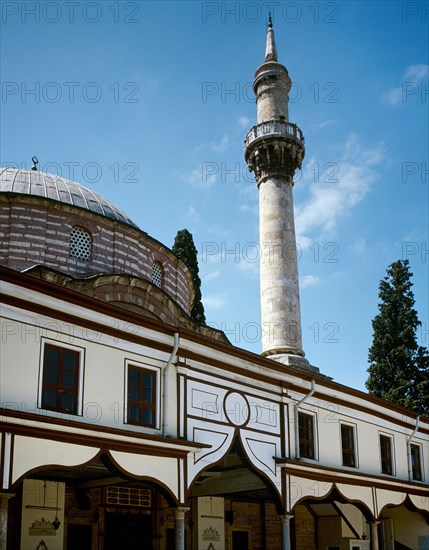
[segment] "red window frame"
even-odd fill
[[[129,364],[127,375],[127,423],[147,427],[156,428],[156,405],[157,377],[155,371],[134,365]]]
[[[412,479],[416,481],[423,481],[422,474],[422,466],[421,461],[420,446],[415,444],[411,444],[410,447],[411,458],[412,470]]]
[[[314,431],[314,418],[312,415],[300,412],[298,414],[299,436],[299,443],[300,457],[304,458],[313,459],[315,458]]]
[[[41,399],[41,408],[75,415],[78,414],[78,404],[80,365],[80,352],[75,350],[50,344],[45,344],[43,355],[43,369]]]
[[[392,442],[392,437],[384,435],[380,434],[380,444],[381,466],[381,470],[383,474],[389,475],[393,475],[393,465]]]
[[[343,466],[356,467],[355,441],[355,434],[354,427],[346,424],[341,424],[341,430],[342,452],[342,462]]]

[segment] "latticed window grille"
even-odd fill
[[[70,237],[70,250],[69,252],[70,256],[76,258],[80,260],[89,261],[91,257],[92,240],[90,233],[79,227],[74,227],[71,232]]]
[[[154,262],[152,266],[152,283],[157,286],[157,287],[162,288],[163,276],[162,268],[160,264],[158,262]]]
[[[108,486],[107,489],[106,500],[107,504],[121,505],[146,508],[147,507],[151,507],[151,491],[147,489],[132,488],[117,486]]]

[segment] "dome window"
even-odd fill
[[[154,262],[152,265],[152,283],[157,286],[157,287],[162,288],[163,278],[163,274],[162,267],[159,262]]]
[[[70,248],[69,252],[70,256],[79,260],[89,261],[91,257],[92,241],[91,236],[89,232],[79,227],[74,227],[71,232],[70,237]]]

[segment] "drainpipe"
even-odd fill
[[[412,481],[412,467],[411,446],[411,441],[418,429],[419,425],[419,416],[417,416],[416,420],[416,424],[414,430],[411,435],[407,438],[407,448],[408,470],[408,476],[410,481]]]
[[[174,343],[172,351],[168,360],[166,364],[163,369],[163,407],[162,430],[162,435],[166,436],[168,427],[167,415],[169,400],[169,394],[168,373],[171,369],[173,364],[177,359],[176,355],[178,350],[179,344],[179,333],[175,332],[174,335]]]
[[[295,456],[296,460],[300,460],[299,441],[299,431],[298,410],[299,406],[312,396],[315,391],[315,381],[313,378],[311,381],[311,388],[310,392],[306,395],[294,406],[295,424]]]

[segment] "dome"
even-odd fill
[[[81,208],[113,220],[119,221],[138,229],[137,225],[122,211],[106,199],[80,184],[56,175],[46,173],[34,170],[30,170],[10,168],[2,168],[0,174],[0,193],[12,193],[22,195],[27,195],[40,197]]]

